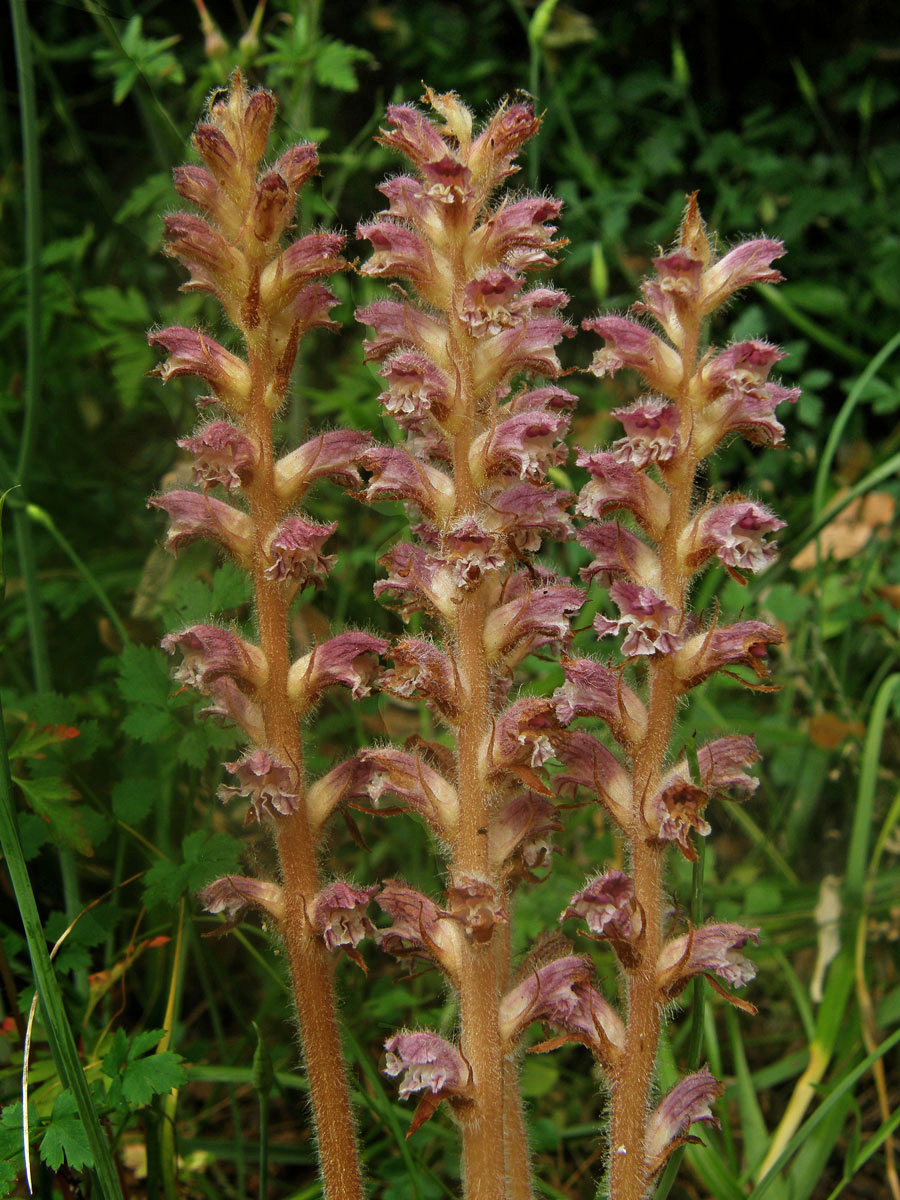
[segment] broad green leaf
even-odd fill
[[[156,861],[146,873],[145,902],[149,907],[160,902],[172,905],[186,892],[196,892],[217,877],[234,871],[240,859],[242,846],[236,839],[224,834],[209,835],[204,831],[198,831],[187,836],[182,844],[184,862]]]
[[[67,1088],[56,1100],[51,1116],[51,1122],[44,1134],[40,1149],[40,1158],[54,1170],[58,1170],[64,1160],[71,1169],[79,1170],[94,1163],[83,1124],[78,1113],[75,1098]]]

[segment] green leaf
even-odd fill
[[[184,861],[179,864],[168,861],[156,861],[146,873],[145,903],[150,907],[157,903],[175,904],[184,893],[197,891],[217,877],[234,871],[240,860],[242,847],[239,841],[225,834],[208,835],[204,830],[187,835],[182,846]]]
[[[371,61],[371,56],[368,51],[337,40],[322,41],[317,45],[313,66],[316,81],[323,86],[347,92],[356,92],[359,86],[353,64],[360,61]]]
[[[139,823],[151,810],[159,798],[160,786],[157,781],[143,778],[129,778],[116,784],[112,792],[112,807],[114,815],[120,820],[131,825]]]
[[[46,821],[55,840],[71,846],[81,854],[90,855],[93,849],[81,809],[75,803],[79,798],[79,793],[60,777],[46,777],[31,779],[13,777],[14,781],[21,790],[26,800],[35,813]]]
[[[129,1042],[124,1030],[120,1028],[116,1032],[109,1050],[102,1061],[102,1070],[112,1081],[109,1097],[110,1103],[119,1108],[138,1108],[147,1105],[155,1094],[165,1094],[184,1083],[187,1077],[180,1055],[169,1051],[148,1054],[164,1035],[165,1030],[151,1030],[141,1032]]]
[[[123,651],[119,661],[118,689],[123,698],[130,703],[153,707],[168,711],[170,694],[172,687],[165,656],[161,650],[130,643]]]
[[[49,1125],[41,1142],[40,1157],[52,1170],[58,1170],[64,1160],[74,1171],[93,1164],[93,1158],[73,1094],[67,1089],[60,1094],[54,1104]]]

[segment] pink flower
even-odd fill
[[[647,716],[645,707],[635,694],[621,681],[621,676],[593,659],[563,659],[566,683],[553,694],[559,720],[564,725],[581,716],[599,717],[607,723],[617,740],[627,745],[634,745],[641,741],[646,732]]]
[[[271,171],[262,175],[257,182],[253,204],[253,208],[249,224],[257,241],[263,244],[277,243],[292,221],[296,195],[277,171]]]
[[[250,741],[259,743],[265,739],[265,727],[260,706],[229,676],[222,676],[210,681],[207,694],[212,698],[213,703],[200,711],[199,715],[224,725],[236,724],[242,728]]]
[[[374,253],[361,268],[361,274],[377,277],[385,276],[409,279],[424,294],[429,293],[439,282],[432,255],[427,243],[409,228],[392,221],[383,221],[375,223],[360,224],[357,229],[357,236],[371,241]]]
[[[697,758],[702,788],[711,795],[718,792],[731,791],[751,795],[757,788],[760,780],[747,774],[745,769],[759,760],[760,756],[753,735],[743,736],[732,736],[716,739],[698,749]],[[664,776],[660,786],[660,790],[679,779],[690,783],[690,770],[687,760],[682,760]]]
[[[683,692],[690,690],[716,671],[735,665],[743,665],[751,668],[758,678],[768,677],[766,661],[767,646],[780,643],[783,639],[779,630],[760,621],[743,621],[730,626],[718,627],[691,637],[677,654],[676,671]]]
[[[592,477],[582,489],[575,512],[591,519],[600,519],[609,512],[622,509],[630,511],[655,541],[661,541],[669,519],[669,495],[663,488],[629,463],[621,462],[609,451],[590,452],[578,451],[576,463],[587,470]]]
[[[322,545],[337,529],[337,522],[327,525],[315,525],[299,517],[291,517],[276,530],[267,548],[270,565],[263,571],[267,579],[279,582],[291,580],[303,588],[311,583],[321,585],[337,560],[336,556],[322,554]]]
[[[552,701],[548,698],[536,697],[524,697],[511,705],[495,719],[490,745],[490,756],[493,767],[504,770],[520,765],[538,768],[555,755],[555,743],[558,726]]]
[[[617,461],[641,469],[653,462],[668,462],[680,448],[678,429],[680,420],[677,407],[658,397],[646,396],[628,408],[614,410],[610,415],[621,421],[625,429],[626,437],[613,443],[612,451]]]
[[[192,436],[178,440],[176,445],[194,455],[193,475],[195,481],[206,489],[219,484],[231,492],[239,487],[245,487],[252,479],[259,462],[260,450],[258,442],[239,429],[223,421],[215,421],[198,429]]]
[[[328,818],[345,799],[351,799],[364,794],[365,785],[371,774],[370,766],[362,762],[358,755],[353,755],[316,780],[308,786],[306,796],[306,806],[312,834],[316,837]]]
[[[508,916],[506,912],[502,893],[488,881],[468,876],[460,876],[447,891],[448,914],[461,925],[469,939],[477,944],[485,944],[490,940],[497,925],[508,923]]]
[[[299,502],[313,482],[326,477],[345,489],[361,485],[361,479],[354,464],[357,457],[372,442],[369,434],[353,430],[337,429],[318,435],[279,460],[275,467],[275,486],[278,497],[285,506],[292,506]]]
[[[749,500],[718,504],[703,512],[685,532],[683,541],[684,551],[689,566],[695,568],[714,553],[727,568],[741,568],[756,573],[765,570],[777,556],[777,548],[765,540],[767,535],[785,527],[785,523],[765,506]]]
[[[564,1030],[592,1048],[602,1062],[611,1063],[624,1046],[625,1030],[620,1018],[590,982],[594,972],[588,959],[571,956],[554,960],[532,971],[502,999],[500,1006],[500,1036],[512,1047],[531,1022],[542,1021]]]
[[[682,366],[679,354],[645,327],[621,317],[604,317],[582,321],[582,328],[599,334],[607,343],[606,349],[595,352],[589,370],[598,377],[613,375],[619,370],[626,367],[636,370],[653,390],[668,395],[674,394],[681,380]]]
[[[261,304],[270,314],[276,314],[291,304],[306,285],[317,279],[344,269],[347,264],[340,256],[346,239],[341,235],[328,232],[308,234],[290,243],[278,257],[266,265],[261,274],[259,287]]]
[[[385,652],[390,645],[386,640],[360,632],[345,632],[317,645],[313,650],[293,663],[288,674],[288,693],[292,701],[299,709],[304,710],[311,706],[325,688],[339,684],[349,688],[354,699],[360,699],[370,693],[370,684],[377,671],[377,656]]]
[[[449,565],[442,558],[429,554],[420,547],[409,543],[398,543],[378,563],[388,568],[388,578],[376,583],[373,590],[376,597],[386,596],[391,603],[396,605],[404,620],[408,620],[413,613],[427,608],[448,619],[453,616],[458,592]]]
[[[580,588],[560,586],[536,588],[535,589],[494,609],[487,617],[484,628],[484,646],[489,661],[494,662],[528,638],[532,639],[536,636],[555,641],[565,641],[570,637],[569,623],[584,604],[584,594]]]
[[[739,432],[752,443],[779,447],[784,445],[784,428],[775,416],[775,409],[783,402],[795,403],[800,397],[800,388],[786,388],[767,378],[774,364],[786,356],[778,348],[762,341],[749,341],[733,345],[702,366],[699,378],[707,401],[699,421],[697,447],[702,456],[708,453],[731,431]]]
[[[200,377],[211,387],[219,401],[236,414],[246,409],[250,387],[250,372],[245,362],[228,351],[217,342],[195,330],[180,326],[174,326],[148,334],[148,343],[152,346],[161,346],[170,355],[154,372],[165,384],[174,378],[193,375]]]
[[[570,493],[523,481],[491,499],[483,520],[486,529],[509,536],[518,550],[526,552],[539,550],[543,534],[553,539],[566,540],[572,533],[571,522],[565,510],[575,497]]]
[[[488,394],[518,372],[526,372],[555,377],[563,371],[554,349],[563,337],[574,337],[574,328],[557,316],[533,316],[476,345],[474,356],[473,384],[479,394]]]
[[[656,841],[675,842],[686,859],[692,862],[697,861],[697,853],[690,838],[693,831],[704,837],[710,835],[711,827],[702,814],[710,798],[706,791],[681,778],[677,778],[671,782],[666,782],[651,800],[643,806],[644,818]]]
[[[173,172],[175,190],[183,198],[197,206],[221,224],[225,222],[233,224],[238,220],[237,208],[217,183],[212,173],[205,168],[193,165],[179,166]]]
[[[782,257],[785,252],[783,242],[771,239],[753,239],[740,244],[704,272],[702,313],[708,314],[724,303],[726,299],[740,289],[753,283],[778,283],[784,278],[779,271],[771,267],[772,260]]]
[[[425,356],[417,352],[406,350],[394,354],[378,372],[388,381],[388,389],[380,394],[378,399],[386,411],[402,423],[409,418],[421,419],[431,412],[439,420],[445,418],[452,403],[451,386],[445,375]]]
[[[355,948],[362,940],[375,932],[375,928],[366,914],[366,908],[378,889],[377,885],[364,888],[357,888],[342,881],[335,881],[318,893],[314,899],[309,916],[311,927],[323,940],[326,947],[331,950],[341,947]]]
[[[457,587],[467,590],[478,586],[485,574],[501,569],[505,565],[506,557],[500,538],[482,528],[474,517],[468,516],[456,522],[443,536],[442,549],[445,560],[450,567],[453,580]]]
[[[645,1150],[651,1179],[660,1172],[669,1156],[675,1149],[689,1139],[685,1136],[692,1123],[702,1123],[720,1126],[709,1105],[724,1093],[725,1087],[713,1077],[706,1065],[702,1070],[679,1081],[650,1115],[646,1127]]]
[[[541,119],[535,116],[532,106],[526,103],[517,103],[509,106],[502,105],[472,144],[468,159],[469,165],[476,175],[484,175],[486,186],[493,187],[518,169],[514,164],[515,156],[519,148],[537,133]]]
[[[165,253],[180,260],[190,273],[190,281],[182,286],[183,291],[204,291],[215,295],[229,312],[236,312],[247,293],[249,281],[244,260],[238,251],[216,230],[202,218],[186,213],[176,213],[164,219]]]
[[[390,652],[395,669],[382,673],[378,680],[379,691],[406,698],[416,696],[424,700],[449,722],[455,723],[459,717],[458,681],[453,661],[431,643],[417,638],[408,638],[394,644]]]
[[[325,328],[336,332],[340,327],[339,323],[329,318],[330,310],[339,303],[337,297],[325,286],[319,283],[311,283],[301,288],[288,308],[280,314],[280,319],[291,324],[288,340],[289,347],[296,331],[297,340],[312,328]],[[282,396],[286,391],[286,381],[282,386]]]
[[[439,367],[451,368],[446,349],[447,330],[438,319],[427,314],[412,304],[390,300],[378,300],[354,314],[359,323],[374,326],[376,338],[363,342],[366,360],[380,361],[398,349],[405,348],[418,349],[437,362]]]
[[[732,986],[743,987],[756,977],[756,966],[740,952],[748,942],[759,943],[759,930],[746,928],[733,923],[703,925],[666,943],[661,952],[657,967],[660,990],[668,999],[677,996],[694,976],[700,974],[714,974]]]
[[[288,816],[297,811],[300,802],[297,774],[295,769],[278,760],[265,748],[257,748],[237,761],[225,764],[227,770],[238,778],[238,787],[221,785],[218,791],[219,798],[225,803],[234,796],[249,797],[254,815],[259,822],[265,817],[273,820],[278,816]]]
[[[358,757],[363,772],[355,779],[355,795],[365,795],[377,808],[385,794],[395,796],[405,802],[411,810],[418,813],[442,836],[450,835],[457,826],[459,804],[456,788],[420,757],[392,747],[362,750]]]
[[[211,883],[197,893],[197,898],[205,911],[215,914],[225,912],[230,921],[235,921],[246,908],[253,907],[261,909],[279,922],[284,916],[282,888],[277,885],[257,879],[232,875],[227,875]]]
[[[431,958],[452,978],[457,975],[465,936],[459,924],[424,895],[396,880],[388,880],[375,897],[376,903],[392,920],[391,927],[377,931],[376,939],[381,948],[396,957],[414,956]]]
[[[387,109],[387,118],[393,128],[380,130],[380,135],[376,139],[379,143],[396,151],[420,167],[450,156],[450,151],[434,124],[420,111],[410,106],[389,105]]]
[[[556,852],[550,840],[553,833],[562,829],[557,808],[547,798],[531,791],[520,794],[498,810],[492,819],[489,831],[490,860],[497,870],[505,868],[504,874],[510,877],[521,875],[534,879],[530,872],[545,865],[550,854]]]
[[[183,662],[174,673],[174,678],[183,685],[193,687],[203,693],[209,693],[211,684],[220,677],[227,676],[247,690],[256,690],[266,683],[268,670],[264,655],[258,648],[230,631],[217,626],[197,624],[177,633],[170,634],[162,639],[161,646],[170,655],[180,650]]]
[[[505,410],[510,416],[527,413],[544,412],[554,414],[571,414],[578,403],[578,397],[554,385],[544,387],[520,392],[511,398]]]
[[[649,656],[672,653],[683,645],[684,639],[680,631],[684,616],[650,588],[626,581],[616,581],[610,587],[609,594],[622,613],[622,619],[613,622],[598,614],[593,623],[598,636],[617,635],[624,630],[629,632],[622,645],[622,652],[626,657]]]
[[[486,479],[512,474],[539,484],[545,476],[549,466],[564,463],[568,452],[566,447],[559,444],[569,425],[569,414],[537,410],[510,415],[474,440],[470,453],[470,464],[475,475]]]
[[[594,556],[590,565],[580,570],[580,576],[587,584],[596,578],[602,587],[609,588],[613,579],[626,575],[642,587],[659,586],[660,566],[658,555],[645,543],[624,526],[616,522],[590,523],[578,531],[576,540]]]
[[[171,522],[166,541],[166,549],[175,554],[182,548],[201,538],[217,541],[227,550],[239,565],[249,569],[252,559],[253,537],[253,524],[249,516],[228,504],[208,496],[189,491],[174,490],[148,500],[147,506],[167,511]]]
[[[318,158],[317,147],[312,143],[293,145],[277,160],[272,170],[280,175],[295,196],[298,191],[316,172],[318,165]]]
[[[404,448],[376,446],[361,453],[356,460],[365,469],[373,474],[365,493],[367,502],[374,503],[386,500],[399,500],[414,504],[423,514],[432,519],[445,520],[452,515],[455,504],[455,490],[451,478],[440,470],[412,457]]]
[[[614,943],[631,943],[641,931],[642,924],[635,899],[633,880],[622,871],[611,869],[593,880],[573,897],[562,914],[560,920],[576,917],[583,919],[591,933],[598,937],[608,939]]]
[[[464,1094],[468,1087],[470,1071],[458,1050],[438,1035],[427,1031],[397,1033],[385,1042],[386,1058],[384,1073],[390,1077],[402,1076],[399,1094],[404,1099],[416,1091],[427,1090],[438,1096]]]
[[[565,772],[554,776],[553,781],[561,794],[570,788],[573,795],[579,787],[591,792],[607,809],[622,829],[627,829],[631,821],[632,799],[632,781],[629,773],[600,741],[586,732],[569,730],[557,741],[556,757],[568,768]]]
[[[539,269],[553,266],[557,263],[550,253],[563,244],[552,241],[557,226],[548,223],[558,218],[563,202],[543,197],[529,197],[512,203],[503,203],[473,234],[466,249],[473,263],[505,264],[519,270]]]

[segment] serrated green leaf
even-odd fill
[[[165,655],[159,650],[131,643],[123,651],[119,661],[118,689],[124,700],[143,706],[168,710],[172,684],[170,679]]]
[[[187,1077],[180,1055],[170,1051],[164,1051],[128,1062],[125,1070],[122,1089],[124,1098],[132,1105],[139,1107],[148,1104],[154,1095],[167,1093],[183,1084]]]
[[[321,42],[316,49],[313,67],[316,80],[323,86],[347,92],[355,92],[359,87],[353,63],[371,59],[369,52],[359,47],[352,46],[337,40]]]
[[[35,779],[14,778],[14,781],[21,790],[26,800],[35,813],[48,823],[51,834],[55,840],[71,846],[81,854],[90,855],[93,848],[83,816],[83,812],[75,802],[79,799],[79,794],[64,780],[58,777],[43,777]]]
[[[43,757],[42,752],[49,746],[56,745],[79,736],[81,731],[69,725],[48,725],[40,727],[35,722],[30,722],[22,727],[9,748],[10,759]]]
[[[148,907],[160,902],[172,905],[185,893],[197,891],[217,877],[235,871],[243,848],[238,840],[224,834],[209,835],[204,831],[198,831],[183,839],[183,862],[157,861],[151,866],[146,875],[145,902]]]
[[[74,1171],[93,1164],[93,1158],[73,1094],[67,1089],[60,1094],[54,1104],[49,1125],[41,1142],[40,1157],[52,1170],[58,1170],[64,1160]]]
[[[141,706],[126,714],[121,723],[121,729],[128,736],[139,742],[151,744],[166,740],[179,727],[169,712],[158,709]]]

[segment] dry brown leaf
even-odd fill
[[[791,566],[796,570],[806,570],[814,568],[818,557],[824,560],[830,558],[839,561],[850,559],[859,553],[880,529],[891,524],[895,513],[896,503],[892,494],[881,492],[871,492],[864,497],[853,501],[822,529],[817,539],[805,547],[792,559]]]
[[[863,738],[866,729],[862,723],[854,721],[846,721],[833,713],[823,712],[810,718],[808,729],[810,738],[815,745],[824,749],[835,749],[848,737]]]

